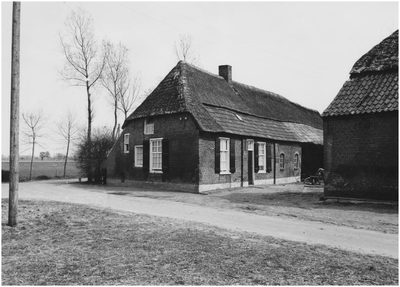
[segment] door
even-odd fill
[[[254,185],[254,160],[253,151],[251,150],[252,151],[248,151],[248,175],[249,185]]]

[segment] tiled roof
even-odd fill
[[[336,97],[322,114],[323,117],[332,116],[360,114],[385,112],[398,110],[398,31],[397,31],[377,45],[366,54],[358,60],[351,71],[351,77],[343,86]]]
[[[310,143],[319,144],[323,145],[323,135],[322,130],[304,124],[278,121],[256,117],[249,115],[221,108],[207,106],[206,108],[210,115],[217,121],[220,126],[220,132],[235,134],[246,136],[255,136],[263,138],[286,141]]]
[[[148,97],[126,120],[123,127],[131,120],[144,117],[182,112],[188,112],[192,114],[202,130],[209,132],[224,132],[252,136],[260,136],[275,139],[302,142],[288,126],[293,127],[297,125],[312,127],[312,132],[318,133],[317,137],[322,136],[322,120],[320,115],[317,111],[306,108],[292,102],[279,95],[235,82],[231,85],[223,78],[181,61],[177,64],[152,93]],[[232,116],[233,111],[246,118],[245,123],[238,123],[237,127],[233,126],[231,121],[225,121],[227,115]],[[279,133],[271,134],[274,127],[285,130]],[[257,125],[264,127],[253,129]],[[239,129],[248,130],[244,133]]]
[[[389,69],[398,68],[398,30],[392,34],[377,45],[373,47],[370,51],[361,57],[354,65],[350,73],[350,74],[354,75],[367,72],[388,70]]]
[[[388,74],[372,74],[361,78],[359,77],[346,81],[339,93],[333,101],[323,113],[323,116],[331,116],[357,114],[382,112],[398,110],[398,73],[392,73]]]

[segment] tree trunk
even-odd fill
[[[117,97],[115,97],[114,110],[114,125],[112,133],[112,138],[114,142],[116,139],[116,130],[118,122],[117,115],[117,106],[118,104]]]
[[[31,159],[30,172],[29,180],[32,180],[32,175],[33,163],[34,157],[35,141],[35,136],[33,135],[32,151]]]
[[[63,178],[65,179],[66,175],[66,168],[68,159],[69,149],[70,142],[70,138],[68,136],[67,147],[64,166]]]
[[[88,182],[92,182],[93,178],[92,166],[92,162],[91,143],[91,135],[92,115],[91,98],[89,82],[87,80],[86,85],[86,86],[88,101],[88,127],[87,136],[88,150],[87,148],[88,156],[88,161],[89,161],[86,173],[88,178]]]

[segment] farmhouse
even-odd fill
[[[350,79],[346,81],[336,97],[323,113],[324,135],[324,141],[325,197],[338,197],[372,199],[393,200],[398,200],[398,30],[373,48],[356,62],[350,72]]]
[[[320,114],[290,101],[279,95],[239,83],[232,80],[232,66],[219,66],[219,75],[212,74],[180,60],[148,97],[124,122],[121,136],[109,154],[107,161],[108,182],[136,180],[156,182],[163,182],[180,190],[188,190],[194,192],[202,192],[207,190],[263,184],[274,184],[300,181],[302,173],[315,172],[322,164],[322,120]]]

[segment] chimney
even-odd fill
[[[232,81],[232,67],[229,65],[222,65],[220,66],[219,67],[219,76],[223,77],[230,85]]]

